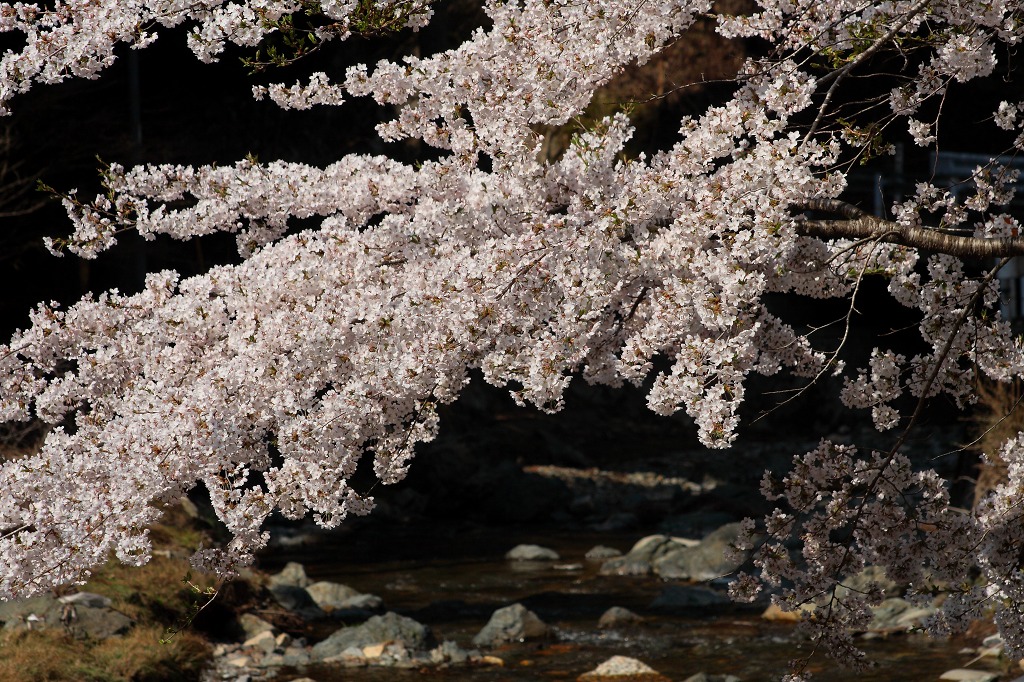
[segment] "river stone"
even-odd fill
[[[699,672],[683,680],[683,682],[741,682],[741,678],[727,674],[711,674],[703,672]]]
[[[643,619],[635,613],[623,607],[613,606],[604,612],[598,622],[598,627],[602,629],[622,626],[642,622]]]
[[[520,544],[515,547],[504,555],[506,560],[517,561],[557,561],[561,558],[556,551],[534,544]]]
[[[664,579],[699,581],[708,581],[734,572],[743,563],[728,556],[732,544],[738,539],[741,527],[740,523],[731,523],[721,527],[704,537],[699,544],[691,547],[680,546],[673,548],[652,561],[653,571]]]
[[[274,632],[275,628],[272,624],[252,614],[244,613],[238,619],[238,624],[244,635],[244,639],[249,639],[262,632]]]
[[[346,585],[327,581],[320,581],[308,585],[305,589],[316,605],[323,609],[334,609],[342,607],[343,603],[352,598],[361,595],[358,591]]]
[[[248,648],[254,648],[259,650],[266,654],[273,653],[278,647],[277,641],[272,631],[263,631],[249,638],[243,643],[243,647]]]
[[[592,561],[598,561],[618,557],[622,555],[622,552],[617,549],[605,546],[599,545],[589,549],[585,555],[585,559]]]
[[[44,595],[36,597],[0,603],[0,619],[6,630],[63,628],[75,638],[100,640],[127,632],[134,623],[129,617],[108,607],[92,607],[88,603],[103,603],[104,598],[98,595],[88,596],[78,602],[64,603],[51,595]]]
[[[652,535],[640,539],[626,555],[609,559],[602,564],[599,572],[603,575],[647,575],[652,571],[652,562],[677,546],[667,535]]]
[[[636,659],[623,656],[613,656],[593,670],[577,677],[577,682],[599,682],[617,680],[633,682],[670,682],[669,678],[662,675],[646,664]]]
[[[432,663],[439,665],[460,665],[468,662],[471,656],[479,655],[477,651],[467,651],[462,649],[453,641],[446,640],[430,651],[428,655]]]
[[[321,618],[326,614],[317,605],[313,599],[304,588],[286,584],[278,584],[270,587],[270,591],[275,600],[284,608],[296,613],[306,619],[311,620]]]
[[[318,662],[340,655],[348,649],[354,647],[360,650],[374,644],[392,642],[402,642],[409,649],[421,649],[432,643],[433,637],[429,628],[412,619],[390,612],[380,616],[372,617],[362,624],[339,629],[323,641],[312,647],[312,658]]]
[[[475,646],[498,646],[502,644],[546,636],[549,631],[548,626],[522,604],[517,603],[494,611],[487,625],[471,640]]]
[[[271,587],[283,585],[305,588],[309,586],[312,582],[308,577],[302,564],[295,562],[288,562],[280,572],[269,577],[269,583]]]
[[[649,606],[650,609],[669,612],[681,610],[697,609],[731,604],[731,600],[726,595],[708,588],[696,586],[669,585],[662,590]]]
[[[926,607],[916,607],[904,599],[896,597],[884,600],[872,609],[873,618],[867,628],[869,633],[881,633],[905,631],[921,626],[924,621],[936,612],[936,608]]]
[[[993,682],[999,678],[999,674],[986,671],[966,669],[952,669],[942,674],[939,678],[941,680],[947,680],[957,682]]]

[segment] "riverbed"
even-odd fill
[[[320,682],[438,680],[500,681],[573,679],[616,654],[639,659],[673,680],[681,681],[697,673],[736,675],[744,682],[779,680],[793,658],[806,656],[812,648],[790,624],[762,621],[759,609],[723,606],[667,612],[651,609],[651,601],[669,584],[654,577],[603,576],[598,573],[599,563],[585,560],[584,554],[597,544],[627,551],[644,531],[601,532],[536,526],[496,527],[457,522],[404,524],[377,522],[358,525],[305,547],[295,547],[263,556],[261,568],[275,572],[287,561],[303,562],[311,579],[339,582],[383,598],[386,608],[430,626],[438,641],[452,640],[465,649],[495,609],[520,601],[553,628],[554,635],[546,640],[514,644],[486,652],[504,660],[504,666],[421,670],[312,666],[301,673]],[[963,651],[967,643],[960,639],[934,640],[922,635],[910,634],[862,642],[875,668],[858,672],[840,667],[819,653],[812,658],[813,679],[829,682],[915,680],[937,680],[944,671],[965,666],[974,656]],[[553,562],[509,562],[503,555],[519,543],[533,543],[556,550],[561,560]],[[599,630],[598,617],[613,605],[627,608],[644,617],[642,623]],[[999,660],[987,659],[971,665],[974,669],[999,670]],[[278,679],[287,680],[300,676],[297,670]]]

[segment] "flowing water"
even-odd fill
[[[470,526],[387,527],[376,522],[310,548],[265,556],[261,567],[274,571],[286,561],[303,562],[312,580],[332,580],[382,597],[387,608],[431,626],[438,640],[453,640],[465,649],[495,609],[519,601],[555,628],[555,635],[549,640],[512,645],[489,652],[504,660],[504,667],[453,668],[448,670],[352,669],[322,666],[304,672],[321,682],[352,681],[402,682],[422,679],[484,681],[573,680],[615,654],[638,658],[675,681],[700,672],[737,675],[744,682],[779,680],[790,660],[808,654],[810,645],[798,636],[791,625],[763,621],[756,612],[729,607],[669,615],[652,613],[647,606],[666,584],[657,579],[599,576],[597,563],[584,561],[585,551],[600,543],[626,551],[643,534],[576,532]],[[960,641],[936,641],[916,634],[863,642],[863,647],[878,666],[863,673],[844,669],[819,654],[812,659],[813,679],[828,682],[859,681],[937,680],[944,671],[964,666],[971,658]],[[503,554],[518,543],[534,543],[557,550],[563,559],[555,564],[506,562]],[[624,606],[644,616],[643,624],[600,631],[595,623],[610,606]],[[971,667],[985,669],[981,662]]]

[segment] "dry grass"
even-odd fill
[[[136,625],[126,634],[99,641],[77,640],[60,630],[7,632],[0,635],[0,680],[23,682],[61,681],[104,682],[183,682],[197,679],[210,655],[210,646],[201,634],[183,627],[194,613],[196,605],[204,603],[210,598],[196,592],[183,581],[189,573],[188,557],[204,538],[204,532],[179,507],[167,509],[163,523],[153,527],[150,534],[159,553],[146,565],[138,568],[126,566],[115,560],[100,568],[81,590],[98,593],[112,598],[112,607],[133,619]],[[191,582],[202,590],[215,584],[212,576],[191,576]],[[165,643],[161,642],[169,628],[178,632]]]
[[[97,682],[137,682],[182,681],[198,679],[209,654],[209,646],[203,638],[190,632],[183,632],[166,644],[159,643],[164,629],[156,625],[137,625],[128,634],[97,642],[85,642],[75,639],[60,631],[22,631],[6,633],[0,640],[0,679],[23,682],[66,681]]]

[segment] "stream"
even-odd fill
[[[520,601],[555,629],[555,637],[485,651],[504,660],[505,666],[420,670],[313,666],[301,672],[321,682],[356,681],[400,682],[425,679],[483,681],[572,680],[616,654],[637,658],[677,682],[699,672],[736,675],[744,682],[779,680],[792,658],[807,655],[810,645],[796,634],[791,624],[762,621],[760,611],[730,606],[676,613],[653,612],[648,605],[667,584],[655,577],[601,576],[598,563],[584,560],[585,552],[599,543],[625,552],[646,532],[606,532],[558,530],[547,527],[498,527],[467,524],[403,524],[371,522],[325,538],[315,546],[270,552],[260,559],[261,569],[274,572],[291,560],[304,564],[311,579],[335,581],[383,598],[386,608],[431,626],[438,641],[453,640],[462,648],[472,648],[471,640],[496,609]],[[852,681],[935,680],[946,670],[963,667],[973,658],[961,640],[933,640],[922,635],[903,635],[861,642],[876,667],[861,673],[843,668],[819,653],[809,665],[815,680],[830,682]],[[508,562],[503,554],[519,543],[534,543],[556,550],[562,558],[557,562]],[[641,624],[600,630],[596,620],[611,606],[623,606],[645,617]],[[974,663],[971,668],[997,670],[998,660]],[[300,676],[297,672],[278,678],[285,681]],[[326,637],[337,625],[316,635]]]

